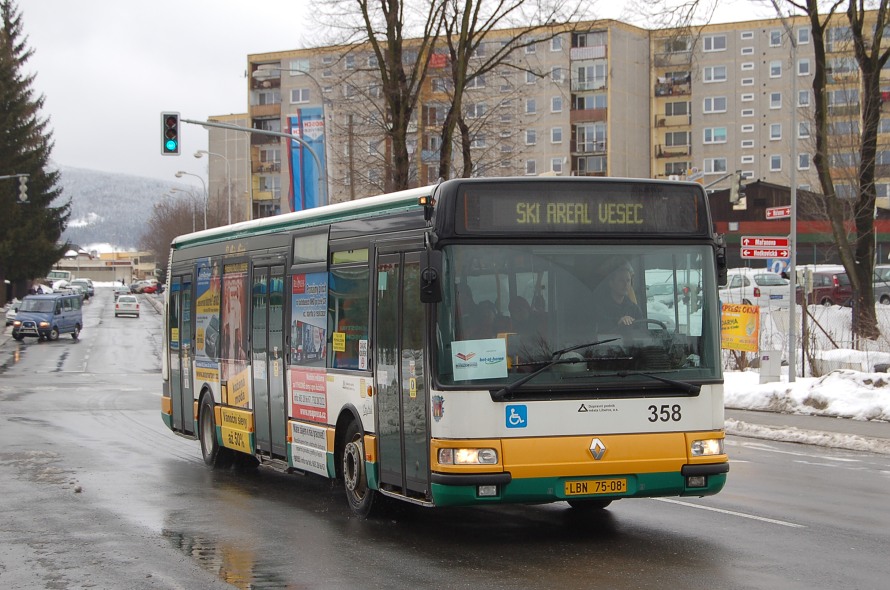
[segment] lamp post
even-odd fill
[[[193,176],[199,178],[202,184],[204,192],[204,229],[207,230],[207,189],[206,184],[204,180],[201,176],[195,174],[182,171],[178,171],[175,175],[177,178],[181,178],[183,176]]]
[[[320,179],[324,178],[324,194],[319,196],[324,199],[323,204],[329,204],[329,190],[326,170],[328,159],[328,127],[327,104],[322,87],[316,79],[306,71],[297,69],[290,69],[274,67],[264,64],[259,66],[250,74],[253,79],[263,82],[273,77],[270,73],[275,72],[297,74],[304,76],[314,84],[319,93],[319,99],[322,109],[322,116],[325,128],[324,143],[324,150],[325,162],[324,169],[319,171]]]
[[[225,172],[227,190],[228,212],[227,223],[231,225],[231,183],[229,161],[227,157],[221,154],[204,150],[199,150],[195,152],[194,157],[200,159],[203,155],[216,156],[224,160],[226,173]]]

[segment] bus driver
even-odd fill
[[[633,288],[634,270],[627,261],[620,261],[616,267],[606,276],[604,289],[598,289],[599,297],[596,304],[600,309],[600,331],[609,331],[614,328],[633,325],[635,321],[642,318],[642,311],[636,302],[636,298]]]

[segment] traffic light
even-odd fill
[[[737,171],[731,178],[731,182],[729,200],[733,210],[744,210],[747,208],[746,197],[742,183],[743,178],[741,171]]]
[[[162,155],[180,155],[180,133],[179,129],[180,117],[179,113],[173,112],[165,112],[161,114],[162,128]]]
[[[28,175],[20,175],[19,178],[19,199],[21,203],[27,202],[28,197],[27,192],[27,187]]]

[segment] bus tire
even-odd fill
[[[202,397],[199,414],[199,436],[203,459],[208,466],[219,469],[229,468],[234,460],[234,451],[221,446],[217,440],[216,429],[212,396],[208,394]]]
[[[567,500],[568,504],[574,509],[580,511],[591,511],[604,509],[610,505],[612,501],[611,499],[580,499],[576,500]]]
[[[364,458],[363,433],[357,422],[353,419],[346,428],[345,443],[342,456],[342,474],[346,496],[349,506],[353,513],[361,517],[368,517],[371,513],[377,494],[375,490],[369,489],[368,484]]]

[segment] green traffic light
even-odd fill
[[[165,145],[165,149],[169,152],[175,152],[177,147],[177,143],[176,140],[171,139],[167,139]]]

